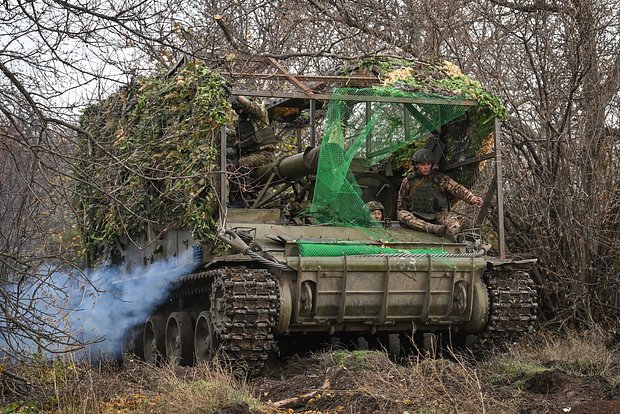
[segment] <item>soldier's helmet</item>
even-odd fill
[[[370,211],[372,211],[379,210],[383,212],[384,211],[384,207],[382,203],[378,201],[370,201],[366,203],[366,204]]]
[[[419,150],[415,152],[412,158],[412,160],[414,164],[425,163],[429,162],[432,163],[434,162],[433,157],[432,151],[428,149],[419,149]]]

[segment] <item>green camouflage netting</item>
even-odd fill
[[[333,257],[357,255],[372,255],[376,254],[389,255],[423,255],[428,254],[437,255],[446,254],[446,250],[440,249],[398,249],[377,245],[372,245],[350,242],[331,242],[297,241],[299,249],[300,255],[306,257]]]
[[[413,92],[407,92],[391,87],[376,87],[363,89],[336,89],[329,104],[321,148],[313,200],[310,212],[319,223],[350,226],[369,227],[373,225],[361,191],[350,168],[353,160],[371,170],[388,157],[397,157],[400,151],[410,154],[417,149],[427,146],[430,140],[437,139],[445,158],[449,159],[458,154],[463,157],[480,149],[481,144],[466,137],[454,137],[449,134],[438,137],[437,131],[470,113],[473,120],[478,109],[455,96],[450,97]],[[467,180],[460,176],[460,181],[471,181],[475,173],[475,165],[466,172]],[[454,145],[451,140],[463,140],[463,145]],[[492,130],[492,122],[487,128],[486,135]]]

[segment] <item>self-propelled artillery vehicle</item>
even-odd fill
[[[504,341],[515,341],[534,327],[538,295],[527,272],[534,260],[509,260],[504,243],[502,182],[499,130],[502,107],[476,84],[449,66],[442,77],[477,88],[477,95],[434,86],[432,93],[401,76],[396,78],[370,70],[305,83],[288,73],[298,88],[295,92],[248,90],[224,87],[224,94],[240,118],[216,125],[189,153],[209,152],[209,173],[192,175],[186,169],[164,179],[151,171],[145,192],[156,203],[181,178],[200,183],[198,188],[180,187],[180,192],[191,193],[190,207],[196,200],[209,199],[198,208],[173,211],[169,216],[195,213],[193,220],[143,221],[139,231],[108,238],[106,248],[95,249],[90,259],[104,257],[132,272],[160,261],[191,255],[193,270],[176,278],[168,295],[153,306],[150,316],[128,333],[135,353],[154,363],[163,359],[186,365],[209,360],[219,353],[257,373],[271,355],[304,344],[336,340],[361,346],[380,344],[397,356],[406,342],[428,347],[439,337],[454,344],[478,348]],[[412,153],[418,148],[432,149],[437,166],[465,185],[471,185],[485,171],[490,183],[482,208],[467,215],[473,228],[480,228],[494,199],[495,242],[490,251],[476,231],[463,232],[456,239],[414,231],[397,223],[396,204],[400,182],[406,176]],[[385,208],[383,222],[372,219],[365,203],[378,200]],[[269,122],[257,122],[261,110],[247,106],[262,100]],[[178,144],[157,159],[162,170],[171,152],[187,150]],[[406,65],[392,68],[413,75],[417,69]],[[330,81],[350,86],[330,89]],[[182,73],[176,77],[186,80],[189,75]]]

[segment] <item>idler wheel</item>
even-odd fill
[[[193,324],[191,318],[187,312],[174,312],[168,318],[166,326],[165,341],[166,354],[170,363],[185,366],[189,366],[193,365],[194,339]]]

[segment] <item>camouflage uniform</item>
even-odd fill
[[[229,194],[231,200],[248,200],[253,198],[255,189],[251,173],[255,168],[270,164],[275,161],[275,149],[273,145],[276,139],[273,129],[270,124],[268,113],[263,103],[251,100],[243,96],[239,96],[233,99],[232,106],[238,116],[233,128],[228,128],[227,145],[227,151],[228,169],[231,173]]]
[[[239,163],[240,167],[248,169],[252,169],[269,164],[275,161],[275,155],[272,148],[266,148],[252,153],[244,157],[240,158]]]
[[[446,231],[454,236],[460,229],[460,222],[461,216],[450,211],[447,194],[471,204],[476,196],[469,190],[446,175],[436,170],[433,170],[425,177],[417,171],[403,179],[398,195],[397,208],[397,216],[400,222],[413,229],[441,235]]]
[[[251,169],[274,161],[274,148],[271,144],[275,143],[275,136],[269,120],[268,113],[264,105],[241,96],[237,97],[233,106],[238,114],[238,121],[235,129],[236,137],[235,137],[239,147],[240,155],[238,162],[239,166],[244,168]]]

